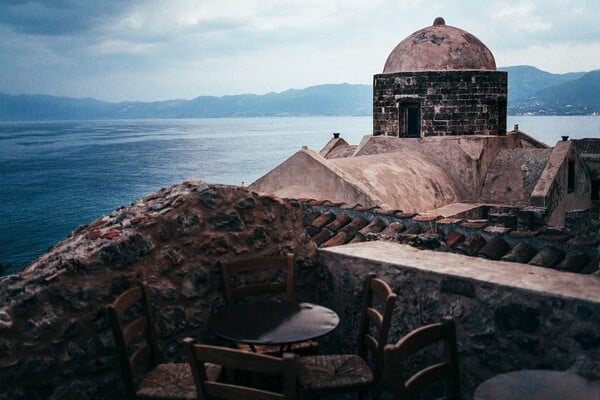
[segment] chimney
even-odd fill
[[[340,134],[341,133],[336,132],[334,133],[333,134],[333,138],[335,139],[339,138]]]

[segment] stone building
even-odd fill
[[[474,36],[462,30],[445,24],[443,18],[437,18],[432,26],[417,31],[399,43],[390,53],[382,73],[374,76],[373,95],[373,134],[365,136],[359,145],[350,145],[343,138],[335,137],[318,153],[305,147],[249,186],[252,190],[293,198],[305,198],[394,209],[437,217],[457,216],[469,209],[485,207],[501,207],[508,213],[521,216],[526,228],[537,228],[544,225],[563,226],[568,211],[589,209],[598,197],[598,177],[594,175],[596,146],[572,140],[564,140],[551,147],[534,139],[515,127],[512,131],[506,132],[507,73],[496,70],[494,58],[489,49]]]
[[[476,37],[458,28],[446,25],[443,18],[436,18],[433,25],[415,32],[399,43],[389,55],[382,74],[375,75],[373,81],[373,135],[386,135],[410,138],[433,136],[482,134],[487,135],[506,135],[507,87],[507,73],[496,70],[495,60],[489,49]]]

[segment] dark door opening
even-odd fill
[[[420,137],[420,109],[419,104],[408,104],[406,111],[406,122],[407,120],[406,129],[406,137]]]

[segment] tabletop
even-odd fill
[[[318,338],[331,332],[339,323],[339,317],[335,312],[325,307],[309,303],[299,303],[283,301],[261,301],[252,303],[231,305],[209,319],[208,324],[209,329],[218,336],[231,341],[249,344],[276,345],[282,345],[295,343]]]
[[[566,371],[536,370],[522,370],[501,374],[487,380],[477,387],[474,396],[474,400],[520,400],[524,399],[533,400],[589,400],[600,400],[600,380],[589,379]]]

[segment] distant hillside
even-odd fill
[[[63,119],[180,118],[276,116],[295,115],[322,115],[326,116],[341,115],[367,116],[372,114],[372,87],[368,85],[331,84],[310,87],[303,89],[291,89],[280,93],[231,95],[221,97],[201,96],[191,100],[171,100],[155,102],[128,102],[112,103],[89,99],[79,99],[41,95],[16,95],[0,94],[0,120],[51,120]]]
[[[293,116],[314,115],[333,116],[337,115],[360,116],[372,116],[372,86],[352,84],[327,84],[300,89],[291,89],[280,93],[231,95],[222,97],[202,96],[189,100],[171,100],[152,102],[108,102],[91,99],[79,99],[42,95],[12,95],[0,93],[0,120],[139,119],[225,117]],[[526,114],[549,115],[576,115],[600,113],[599,71],[559,74],[547,73],[529,65],[499,68],[508,72],[508,111],[510,115]]]
[[[579,78],[574,80],[541,89],[532,94],[517,100],[509,107],[513,114],[559,115],[583,115],[596,114],[600,113],[600,70],[596,70],[585,74]]]
[[[508,100],[509,106],[520,99],[534,95],[537,91],[581,78],[586,72],[579,72],[559,74],[555,74],[544,71],[532,66],[513,66],[509,67],[500,67],[499,70],[508,72]]]

